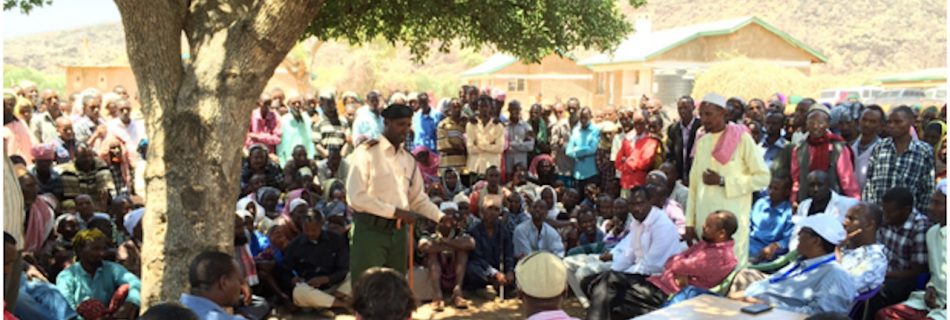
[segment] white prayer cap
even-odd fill
[[[560,258],[553,254],[545,251],[537,251],[521,259],[517,264],[515,268],[515,278],[519,289],[528,296],[540,299],[548,299],[556,297],[564,293],[566,288],[567,274],[567,268]]]
[[[449,201],[445,201],[440,204],[440,210],[444,212],[446,210],[450,209],[458,211],[458,204],[455,202]]]
[[[840,244],[846,237],[846,232],[841,221],[833,215],[821,213],[809,216],[801,220],[799,224],[802,228],[807,228],[811,229],[828,242],[834,245]]]
[[[703,98],[702,102],[705,102],[713,104],[725,109],[726,107],[726,101],[727,101],[725,97],[716,93],[707,93]]]

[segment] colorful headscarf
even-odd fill
[[[54,215],[50,202],[42,195],[38,195],[30,208],[30,213],[24,238],[24,248],[26,251],[35,252],[41,249],[49,235],[53,229]]]
[[[34,145],[31,149],[31,153],[34,160],[47,160],[51,161],[55,160],[55,146],[51,144],[40,144]]]
[[[100,239],[104,239],[107,237],[98,229],[94,228],[90,228],[78,232],[72,239],[72,245],[74,249],[78,251],[85,245]]]
[[[428,152],[428,164],[424,164],[418,161],[416,163],[427,185],[439,181],[438,174],[438,169],[440,161],[438,154],[427,147],[423,145],[417,145],[412,151],[412,155],[417,156],[423,152]]]
[[[541,161],[547,161],[553,164],[555,164],[554,158],[548,154],[539,154],[532,160],[529,166],[529,172],[533,178],[538,178],[537,168]]]

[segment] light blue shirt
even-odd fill
[[[77,314],[54,285],[45,282],[37,281],[28,281],[24,272],[20,280],[19,294],[14,309],[14,315],[21,319],[52,320],[67,319],[71,319],[77,316]]]
[[[769,135],[764,134],[762,139],[760,145],[765,151],[763,156],[767,166],[771,167],[773,161],[785,147],[787,143],[785,139],[781,137],[777,139],[775,143],[770,145],[767,141]]]
[[[247,320],[242,316],[229,314],[216,303],[203,297],[187,294],[182,294],[179,301],[183,305],[191,310],[202,320]]]
[[[311,127],[312,121],[309,114],[305,111],[301,111],[301,121],[297,121],[292,113],[285,114],[281,120],[281,142],[276,149],[279,160],[282,167],[288,160],[292,159],[293,149],[298,145],[304,146],[309,160],[315,156],[316,152],[312,139],[312,132]]]
[[[430,111],[428,115],[424,115],[421,108],[413,115],[412,122],[412,129],[414,133],[414,145],[416,146],[423,145],[431,151],[437,151],[436,141],[437,139],[437,130],[438,124],[443,118],[443,114],[434,108],[430,108]]]
[[[749,246],[750,252],[750,257],[754,257],[758,256],[761,250],[772,243],[778,242],[781,249],[777,252],[776,256],[788,251],[788,245],[791,238],[794,225],[791,220],[793,212],[790,201],[784,201],[773,208],[770,200],[767,196],[757,200],[754,204],[751,211],[750,236],[750,242]]]
[[[582,180],[595,176],[598,172],[596,165],[596,152],[600,137],[600,129],[595,125],[591,123],[587,129],[582,129],[581,125],[576,126],[573,130],[565,150],[566,155],[574,159],[575,161],[573,174],[575,179]]]
[[[514,241],[514,253],[515,257],[522,257],[537,251],[546,251],[554,254],[560,257],[564,257],[565,249],[561,237],[555,229],[546,223],[542,223],[542,230],[539,231],[531,219],[520,224],[516,227],[513,235]]]
[[[369,106],[363,106],[357,110],[352,129],[352,133],[354,145],[357,145],[361,142],[370,139],[377,139],[382,134],[383,126],[383,120],[381,116],[376,114],[369,109]]]
[[[118,287],[125,284],[130,286],[126,301],[140,306],[140,294],[141,284],[139,279],[119,264],[104,260],[101,267],[96,270],[94,275],[90,275],[84,270],[79,262],[73,264],[58,275],[56,281],[56,286],[69,303],[70,307],[75,309],[80,303],[88,299],[94,299],[108,305]]]
[[[853,278],[835,261],[821,265],[804,273],[800,272],[811,266],[833,257],[833,253],[806,260],[801,260],[782,269],[768,278],[752,283],[745,291],[745,295],[771,304],[781,309],[810,315],[825,312],[840,313],[845,314],[849,312],[853,298],[857,296],[857,292],[853,282]],[[770,283],[770,279],[782,276],[791,271],[788,278],[783,281],[775,283]]]

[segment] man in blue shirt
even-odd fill
[[[767,115],[765,122],[766,134],[761,141],[757,141],[764,150],[764,159],[767,166],[771,167],[773,161],[781,152],[785,147],[787,143],[784,137],[783,130],[785,123],[785,118],[784,114],[778,112],[774,112]]]
[[[247,319],[242,316],[228,314],[221,306],[230,306],[237,305],[241,298],[242,285],[245,281],[238,266],[229,255],[215,251],[207,251],[198,255],[192,260],[189,270],[189,281],[191,289],[191,294],[182,294],[180,302],[196,313],[201,320],[240,320]]]
[[[503,200],[501,195],[488,194],[483,196],[481,203],[481,209],[482,221],[470,228],[469,233],[475,240],[476,247],[470,254],[463,283],[464,287],[470,290],[475,290],[477,295],[488,300],[493,300],[500,289],[504,286],[508,297],[512,297],[514,286],[513,280],[514,276],[513,271],[515,263],[512,239],[512,232],[506,228],[502,222],[498,220]]]
[[[378,139],[382,132],[383,126],[383,118],[379,115],[385,107],[381,102],[379,91],[373,90],[367,94],[367,104],[357,110],[355,119],[352,123],[352,133],[353,145],[356,146],[362,142],[368,140]]]
[[[769,304],[784,310],[811,315],[824,312],[847,313],[851,307],[852,299],[858,294],[852,278],[835,259],[835,248],[846,238],[846,231],[838,218],[828,214],[816,214],[803,219],[800,224],[801,228],[797,249],[801,258],[767,278],[753,283],[745,291],[742,300],[749,303]]]
[[[418,109],[415,113],[412,119],[412,130],[414,134],[414,146],[424,145],[431,151],[438,150],[436,145],[438,124],[443,118],[442,112],[432,109],[429,104],[429,98],[427,93],[423,92],[418,95]]]
[[[596,162],[596,154],[597,148],[600,138],[600,129],[596,126],[591,124],[592,113],[589,107],[585,107],[581,109],[579,119],[579,125],[574,128],[568,142],[565,152],[567,156],[573,158],[575,162],[574,168],[573,177],[578,183],[574,186],[579,190],[583,190],[589,183],[600,184]]]
[[[773,177],[768,188],[768,197],[759,198],[754,204],[751,211],[750,237],[749,254],[753,263],[761,263],[770,261],[788,251],[788,247],[794,227],[791,218],[793,214],[790,198],[790,182],[787,178],[779,177]]]

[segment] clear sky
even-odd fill
[[[17,8],[2,12],[3,28],[2,32],[4,40],[25,35],[76,28],[95,24],[119,22],[120,18],[119,12],[113,0],[54,0],[51,5],[40,8],[36,8],[28,15],[24,14]]]

